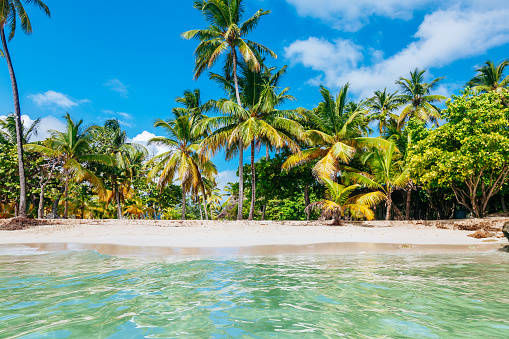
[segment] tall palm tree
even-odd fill
[[[44,11],[47,16],[50,16],[50,12],[47,6],[41,0],[0,0],[0,35],[2,43],[3,55],[6,59],[12,86],[14,106],[15,110],[14,115],[16,123],[16,135],[18,158],[20,189],[19,214],[22,218],[27,216],[26,207],[26,184],[23,157],[23,144],[22,135],[21,112],[19,101],[19,96],[17,82],[9,51],[5,34],[6,25],[9,32],[9,41],[13,39],[17,26],[17,17],[20,21],[22,31],[28,35],[32,33],[32,24],[24,8],[23,3],[33,5]]]
[[[324,178],[323,180],[327,187],[327,199],[309,204],[305,212],[309,214],[313,210],[320,210],[326,213],[327,216],[333,218],[333,224],[341,226],[340,219],[347,214],[355,218],[365,218],[368,220],[374,220],[374,214],[370,207],[375,205],[384,198],[383,194],[378,191],[353,195],[351,194],[363,186],[357,184],[346,186],[335,182],[329,179]]]
[[[383,139],[363,137],[369,130],[363,103],[353,105],[349,104],[348,95],[349,84],[346,84],[335,98],[323,85],[320,90],[323,100],[316,109],[302,113],[307,115],[308,123],[312,128],[305,132],[304,139],[311,147],[289,157],[283,165],[283,170],[288,170],[301,164],[319,160],[313,168],[313,173],[318,179],[326,178],[334,180],[339,170],[353,158],[357,147],[371,145],[381,146],[385,143]]]
[[[200,188],[204,196],[206,196],[205,190],[203,184],[202,173],[209,176],[217,174],[217,170],[215,166],[208,157],[201,154],[199,134],[196,127],[196,121],[190,115],[182,115],[173,120],[166,121],[162,120],[157,120],[153,126],[164,128],[169,137],[157,137],[150,139],[148,144],[154,144],[171,148],[170,150],[155,157],[147,162],[146,167],[154,166],[148,173],[148,180],[152,180],[159,174],[158,187],[161,189],[172,182],[175,177],[180,181],[182,189],[182,212],[181,219],[185,221],[186,203],[186,193],[192,190],[195,192]]]
[[[263,65],[263,70],[259,72],[252,71],[246,64],[241,64],[241,75],[239,79],[241,94],[242,108],[231,100],[226,106],[236,106],[238,111],[244,111],[241,119],[231,119],[231,129],[219,129],[203,141],[203,145],[210,150],[216,151],[222,147],[230,147],[237,144],[240,139],[244,145],[251,144],[251,203],[249,215],[249,220],[253,220],[256,200],[256,184],[255,161],[256,149],[261,143],[277,149],[288,147],[294,152],[300,152],[299,145],[293,140],[300,138],[304,132],[302,126],[291,118],[291,113],[287,111],[280,111],[275,109],[288,100],[293,100],[293,96],[287,95],[289,88],[279,89],[279,84],[286,71],[286,66],[274,73],[275,68],[269,68]],[[217,74],[212,74],[212,78],[221,83],[230,93],[233,88],[233,83],[224,77]],[[216,117],[205,120],[204,123],[211,125],[219,125],[228,117]],[[223,107],[227,104],[223,102]]]
[[[195,78],[199,77],[205,70],[213,66],[222,54],[227,53],[225,65],[225,73],[228,78],[233,77],[237,105],[242,106],[239,89],[237,71],[238,59],[237,50],[239,51],[244,61],[252,69],[258,72],[261,68],[260,61],[260,55],[269,54],[276,59],[276,54],[266,47],[253,41],[246,39],[247,35],[257,27],[262,17],[270,13],[261,9],[248,19],[243,22],[244,6],[244,0],[196,0],[194,7],[202,12],[209,26],[205,29],[192,30],[182,33],[182,37],[186,39],[197,38],[200,42],[195,51]],[[241,140],[239,140],[239,203],[237,217],[238,221],[242,219],[243,201],[243,151],[245,147]]]
[[[128,180],[133,178],[137,163],[141,163],[148,154],[147,149],[140,144],[127,142],[127,135],[125,131],[122,131],[118,120],[114,119],[110,119],[105,122],[104,126],[94,126],[89,129],[94,135],[95,140],[99,140],[102,145],[101,153],[109,155],[113,160],[113,165],[108,172],[109,172],[112,185],[112,194],[115,198],[117,206],[117,218],[122,219],[123,215],[121,202],[123,193],[125,193]]]
[[[375,91],[374,96],[368,100],[367,105],[368,108],[371,113],[370,116],[371,119],[379,121],[378,127],[379,129],[380,135],[384,134],[390,121],[393,120],[397,121],[398,117],[397,115],[393,113],[396,110],[403,105],[404,101],[402,97],[397,94],[397,91],[393,93],[388,93],[386,88],[382,91]]]
[[[69,202],[68,204],[69,190],[69,183],[71,178],[77,183],[87,181],[95,191],[104,194],[104,183],[91,170],[87,169],[85,165],[91,162],[101,163],[109,166],[113,166],[113,159],[107,155],[101,154],[94,154],[91,149],[92,135],[89,130],[83,131],[81,127],[83,119],[75,123],[67,112],[65,116],[66,124],[66,130],[62,132],[54,130],[50,131],[51,137],[40,143],[25,144],[25,149],[41,153],[49,157],[59,159],[63,165],[63,174],[65,181],[65,186],[64,195],[65,199],[64,206],[64,218],[68,218]]]
[[[0,141],[13,145],[16,145],[17,141],[17,127],[16,119],[14,114],[10,114],[4,119],[0,119]],[[38,132],[38,128],[42,119],[38,118],[27,127],[22,121],[21,128],[22,131],[21,136],[22,142],[23,144],[27,143],[32,136],[37,136]]]
[[[440,109],[433,104],[446,99],[446,97],[441,95],[435,95],[431,94],[437,87],[440,81],[444,79],[444,77],[437,78],[428,83],[423,82],[425,70],[416,69],[410,72],[410,79],[401,77],[401,78],[395,82],[399,85],[402,92],[401,98],[408,104],[401,113],[398,120],[398,127],[401,129],[404,125],[406,121],[412,117],[416,117],[425,122],[428,121],[437,125],[440,118]]]
[[[370,168],[370,174],[352,172],[345,174],[345,177],[367,187],[378,190],[382,193],[382,199],[386,201],[387,212],[386,213],[386,220],[390,220],[391,216],[391,212],[394,207],[392,201],[392,194],[395,189],[404,188],[408,183],[410,179],[409,170],[404,166],[401,154],[394,143],[390,142],[386,149],[375,149],[365,153],[362,157],[362,162]]]
[[[470,80],[467,85],[478,91],[485,92],[495,91],[496,92],[508,91],[509,87],[509,75],[504,77],[504,73],[505,69],[509,64],[509,60],[502,61],[499,65],[495,66],[494,62],[488,59],[482,67],[475,71],[479,73],[475,77]]]

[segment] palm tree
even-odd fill
[[[177,116],[188,114],[193,117],[203,118],[205,113],[206,113],[213,108],[213,102],[210,100],[202,104],[201,93],[200,89],[196,89],[192,91],[186,90],[182,97],[177,97],[175,101],[185,107],[177,107],[173,109],[174,114]]]
[[[14,114],[9,114],[4,120],[0,119],[0,141],[7,143],[11,145],[16,145],[17,141],[16,119]],[[41,119],[37,118],[30,126],[25,126],[22,121],[21,128],[22,132],[21,135],[23,144],[27,143],[32,136],[37,136],[38,132],[38,128],[40,124]]]
[[[467,85],[473,88],[474,90],[482,92],[488,92],[493,91],[498,92],[507,91],[509,86],[509,75],[504,77],[504,72],[505,68],[509,65],[509,60],[502,61],[499,65],[495,66],[494,62],[488,59],[482,67],[475,71],[479,73],[475,77],[470,80]]]
[[[395,189],[404,188],[410,179],[409,170],[403,166],[403,162],[400,160],[402,156],[394,143],[390,142],[386,149],[374,149],[364,154],[362,158],[363,163],[369,167],[371,174],[350,172],[344,175],[346,178],[370,188],[378,190],[382,192],[382,199],[386,201],[387,212],[386,213],[386,220],[390,220],[391,216],[391,211],[394,207],[392,203],[392,194]]]
[[[404,99],[396,93],[397,91],[393,93],[388,93],[386,88],[382,91],[375,91],[374,96],[367,101],[367,106],[371,113],[370,118],[379,121],[379,129],[380,135],[384,134],[390,121],[393,120],[397,121],[398,117],[396,114],[392,113],[400,107],[404,103]]]
[[[3,56],[6,60],[10,76],[13,93],[14,106],[15,110],[14,114],[16,125],[16,134],[20,187],[19,215],[22,217],[27,217],[26,206],[26,184],[23,157],[23,144],[22,135],[21,112],[19,101],[17,82],[9,51],[5,34],[5,28],[7,25],[9,32],[9,41],[13,39],[17,26],[17,16],[21,22],[21,29],[27,34],[32,34],[32,24],[24,8],[23,3],[33,5],[44,11],[47,16],[50,16],[50,12],[47,6],[41,0],[0,0],[0,34],[3,50]]]
[[[103,182],[91,171],[84,166],[91,162],[101,163],[109,166],[113,166],[113,160],[108,155],[100,154],[93,154],[91,149],[92,135],[89,130],[83,132],[81,128],[83,120],[75,123],[68,113],[64,116],[67,124],[65,132],[50,130],[51,137],[39,144],[37,143],[26,144],[24,149],[41,153],[49,157],[59,159],[63,165],[63,175],[65,179],[65,186],[64,195],[65,199],[64,218],[68,218],[68,212],[69,182],[72,178],[77,183],[87,181],[95,191],[103,194],[105,193]]]
[[[333,225],[341,225],[340,220],[343,217],[347,214],[355,218],[365,218],[369,220],[374,220],[374,214],[370,207],[376,204],[384,198],[383,194],[378,191],[360,194],[352,196],[352,194],[362,186],[357,184],[346,186],[335,182],[329,179],[325,178],[323,180],[327,187],[327,199],[309,204],[305,212],[309,214],[313,210],[320,210],[326,213],[326,216],[333,218]]]
[[[398,127],[401,129],[406,121],[412,117],[416,117],[425,122],[428,121],[437,125],[440,118],[440,109],[433,104],[446,99],[446,97],[441,95],[434,95],[430,94],[437,88],[439,82],[445,78],[443,77],[437,78],[428,83],[423,83],[425,70],[416,69],[410,72],[410,80],[402,77],[395,83],[399,85],[402,92],[401,98],[408,104],[401,113],[398,120]]]
[[[230,120],[229,129],[219,129],[203,141],[203,146],[213,152],[217,151],[222,147],[231,147],[238,144],[239,139],[245,145],[251,144],[251,202],[249,220],[253,220],[256,200],[256,183],[255,162],[256,148],[261,144],[278,149],[288,147],[294,152],[301,151],[294,139],[300,138],[304,132],[302,126],[292,119],[289,111],[279,111],[275,108],[294,98],[287,94],[289,87],[279,90],[278,86],[286,71],[286,66],[274,73],[275,68],[268,68],[263,65],[263,71],[257,72],[250,69],[245,64],[241,64],[241,74],[239,81],[241,92],[242,108],[233,101],[221,102],[222,107],[236,107],[236,111],[242,111],[241,118],[237,116]],[[221,83],[230,94],[234,86],[231,81],[217,74],[212,74],[212,78]],[[219,125],[231,116],[209,118],[204,121],[205,126]]]
[[[114,161],[113,165],[108,172],[109,172],[112,185],[112,194],[115,198],[117,206],[117,218],[121,220],[123,215],[122,210],[121,200],[125,200],[128,185],[126,181],[133,178],[135,169],[137,168],[136,164],[140,164],[149,153],[144,146],[136,143],[127,143],[127,133],[121,130],[118,120],[114,119],[110,119],[105,122],[104,126],[94,126],[89,129],[94,135],[94,139],[102,145],[101,153],[109,155]]]
[[[205,70],[212,67],[223,53],[228,53],[225,64],[225,74],[227,78],[233,77],[237,105],[242,106],[239,89],[237,71],[238,60],[237,49],[245,63],[252,69],[256,71],[261,70],[260,55],[269,54],[276,59],[276,54],[266,47],[253,41],[245,39],[247,35],[256,28],[260,21],[261,17],[271,12],[260,9],[250,18],[243,22],[244,6],[244,0],[197,0],[194,7],[202,12],[209,25],[206,29],[193,30],[182,33],[182,37],[186,39],[197,38],[200,42],[195,51],[195,78],[199,77]],[[237,217],[238,221],[242,219],[243,201],[243,151],[245,147],[241,140],[239,140],[238,150],[239,158],[239,203]]]
[[[155,157],[147,162],[146,167],[153,166],[148,175],[148,181],[159,175],[158,186],[161,189],[173,181],[175,177],[180,181],[182,189],[182,212],[181,219],[185,221],[186,203],[186,193],[191,190],[195,192],[199,189],[205,194],[202,177],[202,173],[209,176],[217,174],[217,170],[214,164],[205,156],[201,154],[199,135],[196,127],[197,122],[190,115],[182,115],[173,120],[167,121],[161,120],[157,120],[153,126],[165,129],[169,137],[156,137],[151,139],[148,144],[155,144],[167,147],[171,149]]]
[[[353,105],[349,104],[348,95],[349,84],[345,84],[335,99],[329,90],[322,86],[320,90],[323,100],[315,110],[302,113],[307,115],[308,123],[312,128],[305,132],[304,138],[311,147],[289,157],[283,165],[283,170],[288,170],[301,164],[319,160],[313,168],[313,173],[318,179],[327,178],[335,180],[337,174],[353,157],[356,151],[356,147],[371,145],[381,146],[385,143],[383,139],[362,137],[369,131],[363,103]]]

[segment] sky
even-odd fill
[[[156,118],[169,119],[177,96],[181,96],[184,90],[200,88],[204,100],[221,98],[225,95],[205,74],[198,80],[193,80],[194,52],[198,42],[181,39],[180,33],[192,29],[205,28],[206,24],[191,0],[169,1],[165,0],[151,1],[149,6],[139,6],[138,1],[98,0],[79,1],[45,0],[52,13],[48,19],[38,9],[27,7],[35,33],[27,37],[19,30],[9,46],[19,86],[21,109],[26,121],[42,118],[38,139],[44,139],[49,129],[63,129],[62,117],[67,111],[76,120],[83,119],[86,126],[103,123],[110,118],[117,118],[131,140],[142,143],[162,132],[152,126]],[[297,100],[286,104],[286,109],[301,107],[311,109],[320,103],[318,88],[321,84],[335,92],[348,81],[351,85],[351,100],[358,100],[372,96],[375,90],[396,90],[395,81],[417,67],[427,70],[427,79],[445,76],[437,92],[448,96],[458,92],[465,83],[475,75],[475,70],[488,59],[499,62],[509,57],[509,0],[480,1],[476,0],[246,0],[246,19],[260,9],[271,10],[271,14],[262,18],[260,25],[248,38],[268,46],[278,55],[278,59],[267,59],[267,64],[275,67],[290,66],[282,86],[291,88],[290,92]],[[12,89],[5,60],[0,60],[0,116],[13,112]],[[236,181],[237,160],[226,162],[222,153],[213,159],[218,168],[220,186]],[[155,154],[163,149],[151,148]],[[262,149],[258,157],[265,156]]]

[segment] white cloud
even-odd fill
[[[370,66],[365,66],[358,68],[346,62],[342,64],[322,62],[334,58],[335,48],[330,49],[331,42],[311,38],[307,40],[308,45],[306,49],[302,41],[296,41],[285,49],[286,56],[294,63],[299,63],[319,71],[323,74],[323,81],[325,85],[337,88],[348,82],[352,83],[351,89],[362,97],[371,96],[374,89],[386,88],[395,89],[394,81],[400,77],[405,76],[416,67],[423,68],[442,67],[460,59],[482,54],[491,48],[509,43],[509,8],[483,12],[471,10],[465,11],[456,7],[448,10],[439,10],[426,16],[414,36],[417,40],[409,44],[401,51],[386,59],[381,59]],[[316,61],[309,61],[318,49],[330,54],[322,56]]]
[[[52,116],[49,116],[42,118],[38,126],[37,130],[37,134],[32,134],[32,135],[29,141],[32,142],[44,140],[50,136],[49,130],[53,130],[64,131],[66,127],[64,123],[58,119]],[[36,120],[26,115],[22,115],[21,118],[23,125],[28,127]],[[7,116],[1,114],[0,119],[4,120]]]
[[[172,148],[163,146],[155,145],[151,145],[147,146],[148,141],[151,139],[156,137],[156,135],[147,131],[143,131],[143,132],[139,134],[132,139],[127,140],[130,142],[138,143],[146,147],[149,153],[149,158],[162,154],[162,153],[170,151],[171,149]]]
[[[129,93],[126,85],[119,80],[115,78],[107,81],[107,82],[103,85],[108,87],[112,90],[120,94],[121,97],[127,98]]]
[[[51,90],[46,92],[28,96],[35,103],[40,107],[47,106],[55,106],[65,108],[70,108],[81,104],[91,102],[87,99],[81,100],[77,100],[73,99],[67,95],[62,93]]]
[[[397,19],[408,20],[413,17],[413,13],[417,10],[432,10],[448,8],[452,6],[457,6],[463,9],[484,10],[501,9],[509,7],[509,2],[506,0],[492,0],[488,1],[472,0],[415,0],[411,1],[407,0],[333,0],[285,0],[289,3],[294,6],[300,16],[307,16],[320,19],[329,24],[333,27],[344,31],[353,32],[357,31],[369,22],[369,18],[373,16],[380,16],[392,19]]]

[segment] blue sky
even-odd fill
[[[65,112],[84,120],[86,125],[99,124],[112,117],[119,119],[131,138],[141,142],[160,132],[152,126],[156,118],[169,118],[174,99],[186,89],[200,88],[205,99],[220,98],[224,94],[205,75],[197,81],[193,81],[194,49],[198,42],[181,40],[180,33],[186,30],[205,27],[205,23],[191,0],[171,1],[152,1],[149,6],[139,6],[139,2],[112,0],[67,1],[61,0],[45,0],[52,13],[50,20],[33,8],[27,8],[34,27],[34,34],[27,37],[19,31],[9,46],[18,80],[22,112],[32,119],[43,117],[40,137],[46,136],[45,130],[62,128],[60,120]],[[287,104],[287,108],[299,107],[314,108],[320,100],[318,87],[321,83],[335,91],[346,82],[351,82],[352,100],[371,96],[374,90],[386,87],[395,91],[394,81],[416,67],[428,69],[430,77],[447,76],[438,91],[446,96],[455,93],[474,75],[474,69],[488,59],[498,62],[509,57],[509,1],[447,0],[355,0],[247,0],[246,17],[261,8],[273,12],[262,19],[260,27],[249,37],[275,50],[279,59],[267,61],[272,66],[290,65],[284,85],[292,88],[290,92],[298,100]],[[0,59],[0,116],[13,111],[11,86],[5,62]],[[222,183],[235,180],[236,160],[225,162],[221,154],[215,158]]]

